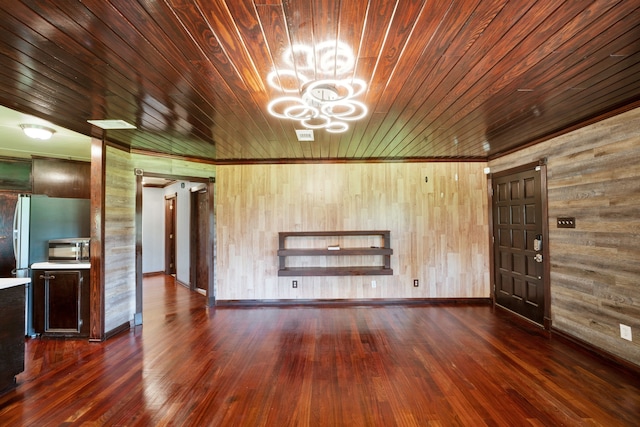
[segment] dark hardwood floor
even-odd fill
[[[85,341],[28,339],[25,372],[18,377],[19,387],[0,397],[0,426],[340,426],[578,426],[636,426],[640,417],[640,377],[563,341],[546,337],[533,327],[510,322],[509,316],[480,305],[284,307],[205,308],[205,297],[175,284],[170,277],[159,276],[145,279],[144,325],[99,344]]]

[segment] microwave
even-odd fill
[[[49,240],[48,245],[48,262],[85,263],[90,262],[90,253],[89,248],[90,238],[66,238],[64,239],[59,239]]]

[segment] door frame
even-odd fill
[[[136,204],[135,208],[136,252],[135,258],[136,272],[135,276],[136,280],[135,290],[136,296],[136,307],[134,319],[134,325],[142,325],[143,296],[142,281],[143,283],[142,262],[142,201],[143,185],[142,181],[145,176],[201,183],[205,183],[210,196],[209,199],[209,224],[206,263],[208,270],[207,306],[215,306],[215,247],[216,243],[215,214],[214,196],[215,192],[215,177],[199,177],[175,175],[147,172],[142,169],[137,168],[133,170],[136,177]]]
[[[497,266],[494,254],[496,244],[494,236],[495,231],[493,226],[495,213],[493,207],[493,179],[508,175],[514,174],[539,167],[540,174],[541,214],[543,243],[542,248],[543,262],[542,275],[544,293],[543,322],[542,326],[546,331],[551,330],[552,325],[551,312],[551,290],[549,248],[550,244],[549,239],[549,229],[547,175],[547,159],[543,158],[538,161],[525,164],[508,169],[501,170],[498,172],[487,174],[489,203],[489,222],[490,264],[491,302],[493,308],[499,307],[496,302],[496,281],[495,279]],[[530,320],[520,316],[523,319]]]
[[[198,275],[198,259],[203,256],[208,259],[214,255],[208,249],[213,246],[213,242],[205,241],[205,254],[200,256],[198,244],[201,243],[201,236],[209,236],[214,223],[211,214],[210,216],[211,205],[208,200],[214,196],[208,191],[210,190],[206,184],[201,183],[190,189],[190,219],[190,243],[189,247],[190,259],[190,288],[193,292],[200,288],[196,286]],[[208,207],[205,218],[200,218],[198,194],[206,193]],[[198,219],[204,220],[204,230],[199,227]],[[207,266],[205,258],[205,267],[207,276],[210,272],[210,268]],[[205,295],[209,295],[208,289],[204,288]]]

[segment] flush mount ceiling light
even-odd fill
[[[108,130],[123,129],[136,129],[136,126],[125,121],[126,120],[112,119],[108,119],[104,120],[87,120],[87,122],[98,127],[102,129]]]
[[[343,75],[351,72],[354,65],[354,59],[351,49],[342,42],[332,43],[325,42],[319,44],[315,51],[303,45],[297,45],[285,52],[284,60],[293,69],[274,70],[267,77],[267,81],[270,86],[287,94],[272,100],[267,107],[268,112],[277,118],[295,120],[308,129],[324,129],[328,132],[335,133],[345,132],[349,128],[346,122],[358,120],[366,116],[368,112],[367,105],[354,99],[365,92],[367,85],[362,79],[346,78],[342,79],[330,78],[311,80],[303,72],[313,73],[315,58],[318,58],[317,75]],[[294,54],[298,61],[294,67]]]
[[[33,124],[21,124],[20,126],[23,130],[26,135],[31,138],[43,140],[49,140],[55,132],[55,130],[45,126]]]

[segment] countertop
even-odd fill
[[[0,290],[5,289],[16,286],[29,283],[31,282],[31,278],[0,278]]]
[[[33,270],[56,270],[54,269],[63,270],[61,269],[67,270],[90,269],[90,263],[63,263],[45,262],[33,263],[30,268]]]

